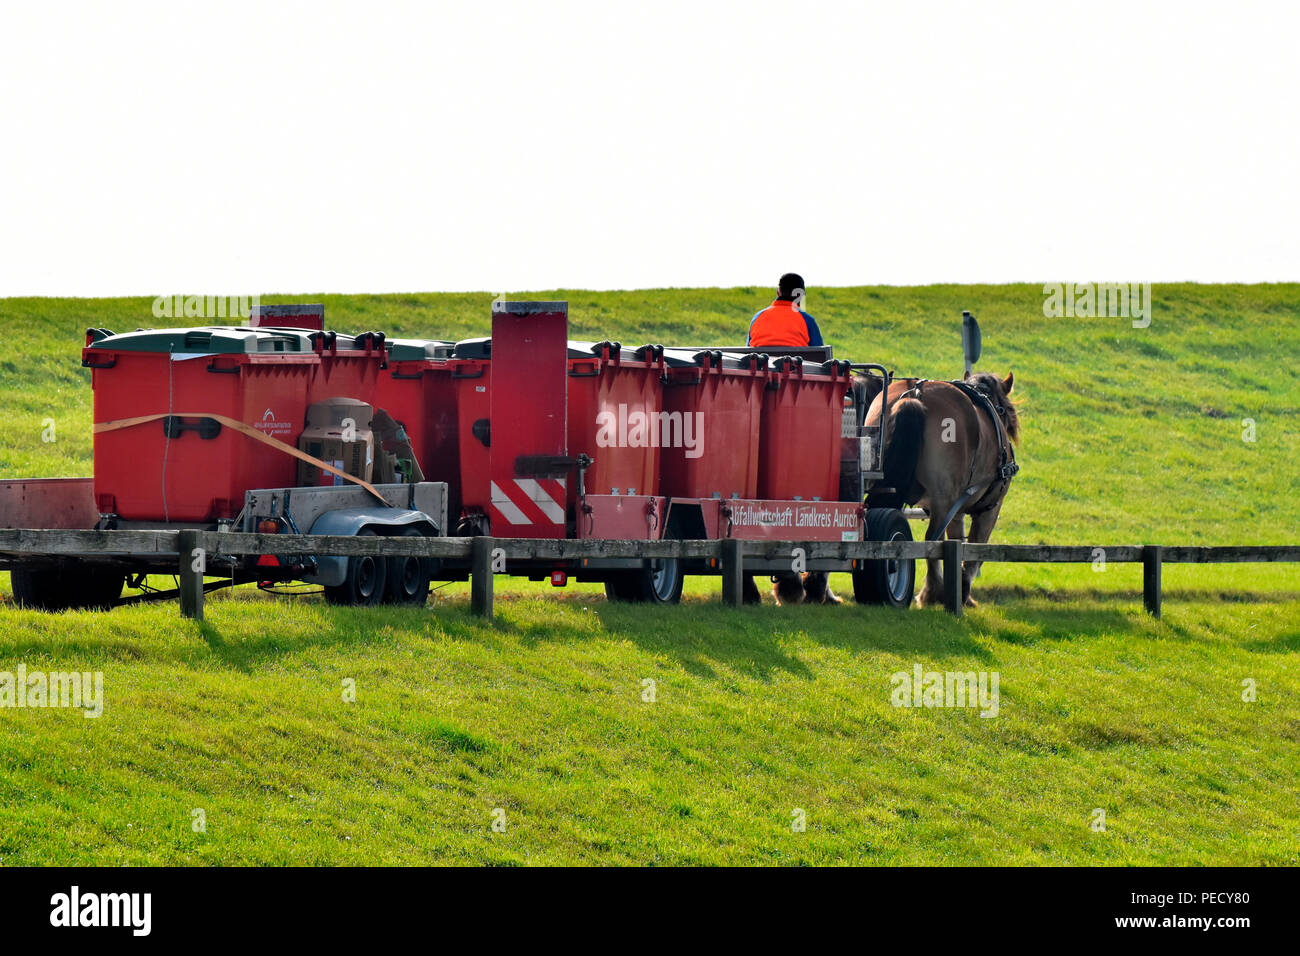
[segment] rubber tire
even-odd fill
[[[427,602],[433,569],[431,559],[408,557],[389,558],[386,573],[386,601],[393,604],[423,606]],[[397,537],[426,537],[419,528],[410,527],[403,530]]]
[[[385,599],[388,559],[378,557],[348,557],[346,580],[341,585],[324,587],[324,595],[327,603],[344,606],[372,606],[381,603]],[[367,528],[358,532],[357,536],[375,536],[375,531]]]
[[[605,583],[606,596],[608,600],[632,603],[643,603],[663,605],[675,605],[680,603],[684,585],[684,576],[680,559],[646,560],[640,569],[614,573]],[[655,587],[655,564],[667,564],[669,579],[666,586]]]
[[[854,596],[857,603],[888,606],[906,610],[912,602],[915,586],[916,560],[897,562],[882,560],[871,560],[863,569],[852,573]],[[871,508],[867,512],[866,537],[870,541],[913,540],[910,525],[901,510],[891,508]],[[905,587],[891,588],[889,568],[892,562],[905,577]]]
[[[125,582],[125,574],[108,569],[63,564],[55,567],[39,568],[18,568],[11,571],[11,588],[15,602],[20,607],[51,612],[82,609],[107,610],[115,606],[119,599]]]

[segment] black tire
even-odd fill
[[[858,603],[904,608],[910,607],[915,587],[916,560],[874,560],[866,562],[866,568],[852,573],[854,596]],[[901,511],[893,508],[870,508],[867,513],[866,532],[867,541],[913,541],[910,525]]]
[[[605,587],[607,599],[614,601],[668,605],[680,604],[684,583],[684,575],[680,559],[652,559],[644,561],[641,568],[622,572],[617,572],[606,581]]]
[[[370,606],[378,604],[385,599],[388,559],[372,556],[348,557],[346,578],[341,585],[324,587],[326,601],[332,604],[348,606]],[[374,536],[375,532],[370,529],[362,529],[357,536]]]
[[[395,557],[388,559],[386,591],[386,600],[390,603],[423,606],[427,601],[433,568],[431,559],[412,557]],[[424,532],[417,528],[410,527],[404,529],[397,537],[425,537]]]
[[[18,568],[11,571],[11,588],[16,605],[24,608],[54,612],[79,609],[108,610],[118,603],[125,581],[125,574],[108,569],[65,564],[59,566],[40,568]]]

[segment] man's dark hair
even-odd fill
[[[778,288],[778,299],[783,300],[792,300],[796,289],[802,290],[806,288],[803,279],[800,275],[793,273],[788,273],[781,276]]]

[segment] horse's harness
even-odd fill
[[[1005,411],[1000,405],[996,405],[987,393],[965,381],[954,380],[947,383],[961,391],[976,408],[984,411],[992,421],[998,441],[999,455],[997,478],[991,483],[983,496],[966,512],[974,516],[990,510],[1001,498],[1019,469],[1003,418]],[[963,493],[954,504],[938,528],[937,537],[941,537],[948,526],[974,494],[978,487],[974,482],[974,478],[977,456],[972,456],[971,471]],[[930,381],[921,379],[911,388],[900,395],[899,399],[911,397],[920,398],[923,385]]]

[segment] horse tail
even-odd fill
[[[905,398],[895,403],[890,412],[890,419],[885,451],[883,484],[896,490],[893,494],[880,496],[879,506],[898,508],[915,502],[906,499],[914,483],[923,441],[926,418],[926,410],[922,402],[914,398]]]

